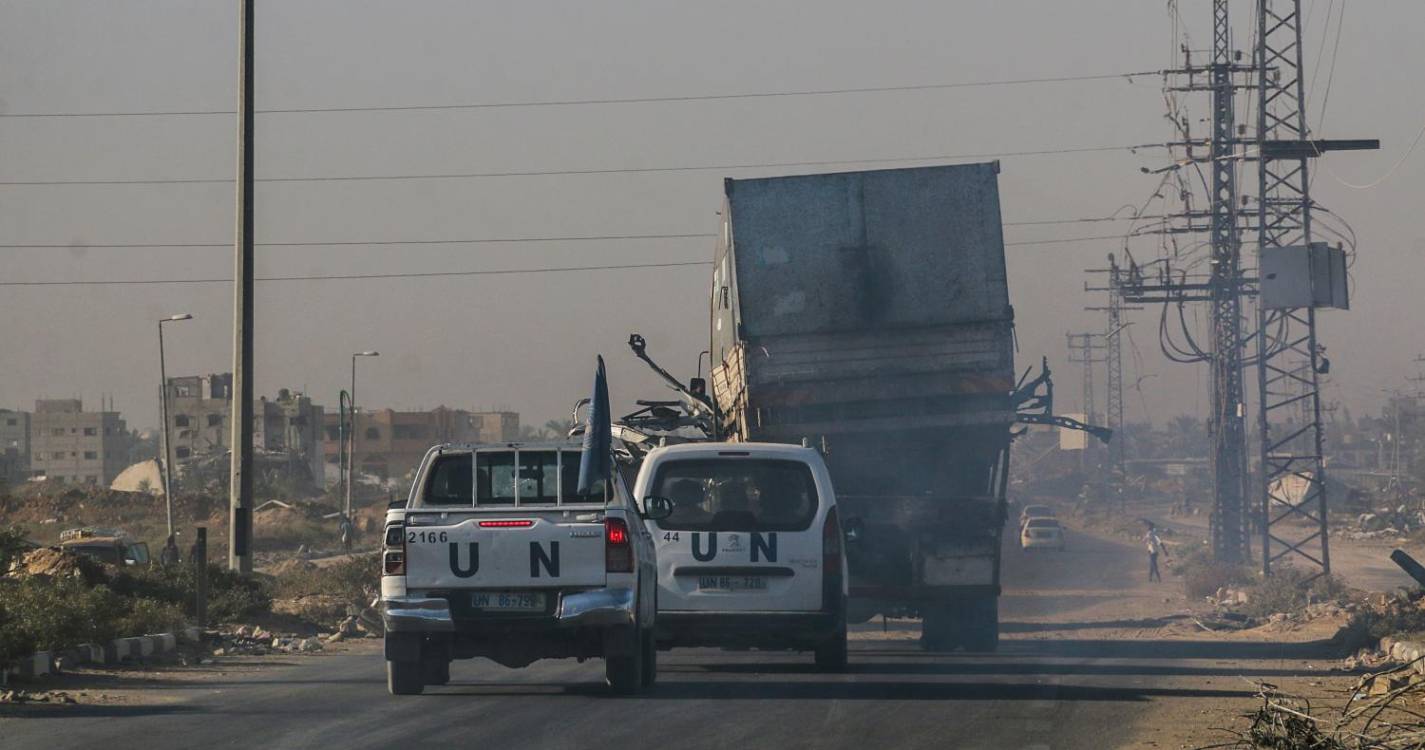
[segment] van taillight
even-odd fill
[[[822,572],[823,590],[823,609],[830,611],[839,611],[843,601],[842,560],[843,542],[842,533],[836,508],[832,507],[827,513],[823,527],[823,568]]]
[[[404,576],[406,571],[405,565],[406,557],[406,537],[404,524],[393,524],[386,527],[383,555],[383,574],[390,576]]]
[[[823,529],[823,555],[828,558],[834,557],[839,560],[842,550],[842,536],[839,524],[837,509],[834,507],[828,510]]]
[[[613,573],[632,573],[634,569],[633,553],[629,530],[625,520],[618,518],[606,517],[604,521],[605,535],[605,546],[606,572]]]

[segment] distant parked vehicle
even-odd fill
[[[1020,539],[1021,549],[1025,550],[1046,548],[1061,551],[1065,548],[1063,529],[1057,519],[1040,517],[1028,519],[1021,530]]]
[[[151,560],[147,544],[136,540],[124,531],[117,529],[87,527],[62,531],[60,535],[60,547],[65,550],[93,558],[105,563],[118,566],[129,565],[148,565]]]

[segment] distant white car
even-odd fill
[[[1028,505],[1022,511],[1019,518],[1019,527],[1022,531],[1027,523],[1032,519],[1041,518],[1054,519],[1056,515],[1055,511],[1051,507],[1044,505]]]
[[[1025,550],[1041,548],[1053,549],[1061,551],[1065,548],[1063,528],[1057,519],[1039,517],[1026,520],[1021,530],[1020,539],[1021,548]]]

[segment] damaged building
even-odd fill
[[[475,412],[440,406],[428,411],[398,411],[390,409],[361,410],[357,416],[353,452],[359,472],[386,479],[402,477],[415,468],[432,445],[449,442],[487,443],[518,440],[520,431],[519,413],[506,411]],[[340,415],[328,412],[325,416],[324,454],[334,477],[340,460]]]
[[[173,465],[181,472],[190,464],[226,456],[231,446],[231,405],[233,386],[231,373],[168,378],[168,417]],[[283,388],[273,400],[262,396],[254,404],[254,451],[268,459],[265,464],[285,463],[291,476],[318,483],[322,476],[321,426],[323,422],[323,409],[302,393]]]
[[[36,401],[34,413],[30,415],[29,443],[30,459],[29,475],[49,481],[108,485],[129,463],[132,437],[119,413],[113,410],[85,411],[81,399],[44,399]],[[6,419],[0,419],[0,425],[6,424]]]

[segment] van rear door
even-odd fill
[[[645,494],[667,497],[675,504],[670,517],[649,524],[654,537],[659,573],[659,611],[814,611],[822,608],[822,525],[825,519],[812,471],[806,463],[795,460],[750,457],[746,451],[729,451],[706,457],[672,457],[658,460]]]

